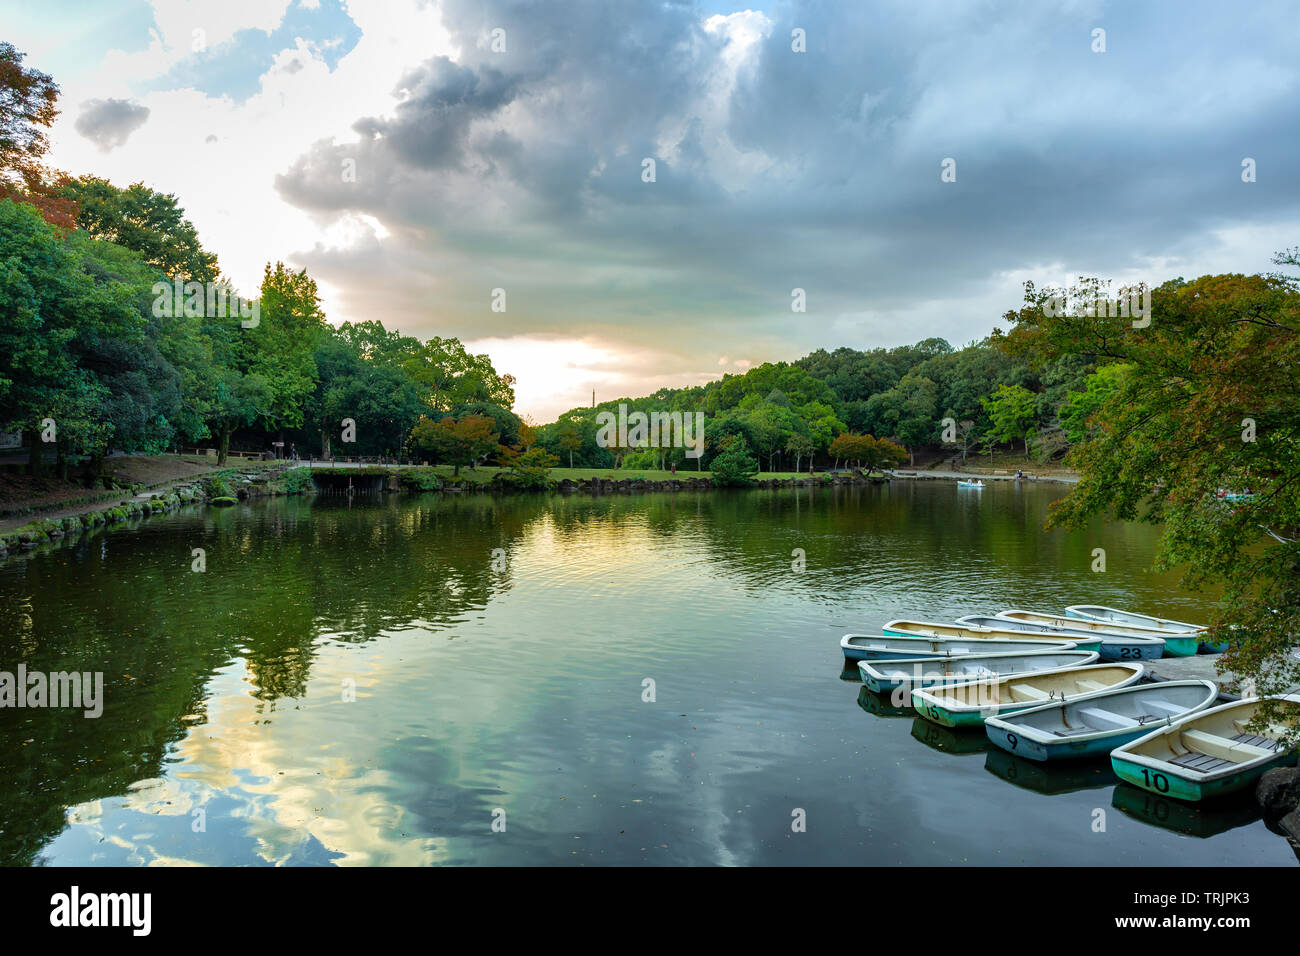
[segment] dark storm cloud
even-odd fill
[[[147,121],[150,111],[147,107],[127,100],[110,98],[106,99],[93,99],[83,102],[81,112],[74,125],[77,132],[106,152],[125,144],[130,135]]]
[[[1224,228],[1278,225],[1278,248],[1298,240],[1286,232],[1300,217],[1296,44],[1300,23],[1283,4],[1260,7],[1249,16],[1212,4],[1013,3],[1006,5],[781,3],[764,11],[763,37],[740,56],[741,31],[709,27],[706,14],[686,4],[473,2],[444,3],[444,19],[462,53],[457,63],[438,56],[413,69],[393,115],[358,119],[359,143],[316,143],[278,182],[289,201],[327,216],[344,210],[371,214],[397,233],[387,243],[422,241],[418,254],[395,256],[381,244],[357,252],[349,270],[387,288],[425,289],[432,274],[437,292],[409,298],[408,316],[433,315],[452,335],[590,332],[625,341],[665,340],[735,353],[735,341],[790,357],[814,346],[891,344],[937,333],[960,341],[988,333],[1002,308],[964,304],[1005,273],[1063,268],[1107,275],[1170,259],[1212,257]],[[489,313],[485,289],[511,288],[510,312]],[[790,289],[807,288],[809,315],[790,315]],[[1258,161],[1259,182],[1241,182],[1243,157]],[[340,181],[340,162],[355,157],[358,182]],[[956,160],[957,182],[940,182],[941,160]],[[656,158],[657,182],[641,181],[643,157]],[[505,29],[507,53],[491,52],[494,28]],[[790,50],[794,28],[806,31],[807,53]],[[1092,30],[1106,29],[1106,53],[1092,52]],[[365,286],[349,288],[363,309]]]
[[[486,65],[475,70],[460,66],[440,55],[403,79],[400,86],[405,97],[398,106],[393,120],[367,118],[354,123],[354,130],[368,138],[386,137],[395,156],[410,166],[436,169],[456,164],[463,154],[467,134],[473,120],[492,116],[514,98],[517,81]]]

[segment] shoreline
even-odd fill
[[[805,477],[756,478],[742,486],[716,486],[710,476],[657,479],[638,477],[551,478],[546,488],[520,488],[499,480],[502,471],[483,481],[437,476],[429,468],[390,466],[330,467],[288,463],[254,472],[233,468],[170,481],[126,498],[37,513],[0,519],[0,560],[103,527],[110,527],[170,512],[190,503],[218,507],[261,498],[347,494],[338,482],[361,477],[375,479],[373,490],[383,496],[394,494],[588,494],[592,495],[851,487],[886,484],[895,481],[955,481],[976,478],[986,481],[1076,483],[1077,477],[990,475],[962,472],[899,471],[887,472],[825,472]]]

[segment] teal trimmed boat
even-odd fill
[[[1110,631],[1143,637],[1165,637],[1165,653],[1172,657],[1189,657],[1200,651],[1200,633],[1204,628],[1165,618],[1154,618],[1147,614],[1140,614],[1098,604],[1077,604],[1065,608],[1066,627],[1083,627],[1095,631]]]
[[[1067,615],[1074,618],[1148,628],[1162,632],[1172,632],[1180,635],[1189,633],[1200,634],[1208,630],[1208,626],[1200,625],[1102,606],[1084,605],[1077,605],[1067,609]],[[1221,653],[1227,650],[1229,645],[1227,641],[1217,642],[1199,640],[1198,653]]]
[[[1012,628],[998,629],[902,619],[896,619],[886,623],[882,628],[883,634],[904,637],[923,637],[956,638],[970,640],[1021,640],[1033,637],[1024,631]],[[1075,644],[1079,650],[1100,651],[1102,637],[1073,637],[1065,638]]]
[[[861,661],[858,665],[864,684],[874,692],[881,693],[945,683],[962,683],[1001,676],[1092,664],[1099,660],[1096,652],[1067,650],[1056,652],[970,654],[944,657],[932,657],[870,661]]]
[[[1095,632],[1080,628],[1071,628],[1012,617],[972,615],[957,619],[959,624],[996,629],[1000,627],[1022,631],[1028,635],[1086,641],[1097,638],[1101,631]],[[1107,634],[1100,639],[1099,656],[1103,661],[1136,661],[1157,659],[1163,656],[1165,649],[1165,640],[1161,637],[1145,637],[1113,635]],[[1013,611],[1003,613],[1030,615],[1034,612]]]
[[[842,637],[840,644],[845,659],[851,661],[929,658],[943,658],[968,654],[989,654],[998,653],[1021,654],[1077,649],[1073,641],[1050,638],[1039,639],[993,640],[951,639],[914,636],[903,637],[894,635],[847,634]]]
[[[1072,702],[1047,704],[1011,714],[991,717],[985,721],[986,735],[998,747],[1030,760],[1045,762],[1103,756],[1115,748],[1150,733],[1153,727],[1170,723],[1210,707],[1218,697],[1219,687],[1215,681],[1198,679],[1129,686],[1092,695]]]
[[[1100,664],[1072,667],[1027,674],[1004,676],[989,680],[912,690],[912,704],[921,716],[946,726],[978,726],[988,717],[1017,712],[1056,701],[1065,702],[1133,684],[1143,675],[1145,669],[1142,664]]]
[[[1165,641],[1165,653],[1170,656],[1190,656],[1197,653],[1198,636],[1191,632],[1170,632],[1137,625],[1095,620],[1079,615],[1070,614],[1068,608],[1066,616],[1048,614],[1043,612],[1010,609],[998,613],[997,617],[1010,620],[1018,620],[1031,623],[1042,623],[1073,629],[1079,629],[1101,635],[1106,639],[1114,640],[1122,637],[1159,638]]]
[[[1284,749],[1277,739],[1285,735],[1287,729],[1274,725],[1259,733],[1247,727],[1259,710],[1261,699],[1251,698],[1209,708],[1115,749],[1111,755],[1112,768],[1121,779],[1144,790],[1190,802],[1205,801],[1252,787],[1267,770],[1297,762],[1295,748]],[[1300,698],[1282,695],[1271,699],[1283,701],[1287,719],[1300,722]]]

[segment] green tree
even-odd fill
[[[792,434],[787,441],[785,448],[786,453],[795,456],[795,471],[799,473],[802,460],[806,457],[811,459],[817,449],[811,439],[804,435],[798,434]]]
[[[1027,435],[1036,419],[1037,409],[1035,395],[1024,387],[1001,385],[992,395],[984,399],[983,403],[991,421],[990,435],[998,441],[1010,443],[1017,439],[1023,440],[1026,457],[1030,454]]]
[[[77,204],[77,226],[94,238],[108,241],[132,250],[167,277],[203,282],[216,281],[220,274],[216,255],[205,250],[200,243],[195,227],[186,217],[175,196],[157,192],[138,182],[122,190],[104,179],[87,175],[69,181],[61,187],[59,195]]]
[[[1050,293],[1027,287],[1024,307],[1006,315],[1014,328],[999,340],[1010,353],[1046,363],[1065,355],[1090,355],[1129,367],[1091,413],[1083,440],[1071,449],[1066,461],[1081,472],[1080,482],[1053,508],[1049,524],[1078,527],[1103,514],[1162,526],[1158,569],[1183,568],[1185,586],[1223,588],[1211,637],[1232,642],[1219,666],[1254,682],[1262,695],[1300,683],[1300,664],[1292,654],[1300,624],[1300,430],[1295,411],[1300,405],[1300,287],[1282,277],[1220,275],[1168,282],[1150,292],[1149,326],[1133,328],[1131,316],[1086,315],[1045,307]],[[1217,496],[1219,489],[1252,491],[1253,499],[1228,505]],[[1087,297],[1091,283],[1069,290],[1072,297]]]
[[[573,452],[581,448],[583,443],[578,427],[573,422],[566,422],[561,425],[558,431],[558,440],[560,447],[568,453],[569,468],[573,469]]]
[[[1130,367],[1122,362],[1103,366],[1086,378],[1084,391],[1069,391],[1058,415],[1070,444],[1078,444],[1086,440],[1092,432],[1089,422],[1093,415],[1122,389],[1124,377],[1129,373]]]
[[[710,468],[713,485],[739,487],[752,485],[760,468],[743,437],[735,436],[725,439],[720,452],[714,457]]]
[[[260,297],[260,314],[257,326],[241,329],[246,339],[242,352],[245,372],[261,376],[270,391],[271,403],[259,413],[258,424],[269,431],[299,427],[304,423],[306,407],[316,390],[317,370],[314,357],[318,345],[328,331],[316,284],[304,270],[294,271],[278,261],[273,268],[269,263],[265,268]]]
[[[505,470],[497,475],[502,484],[518,489],[544,490],[550,483],[549,474],[551,469],[558,464],[559,459],[542,448],[534,448],[512,458]]]

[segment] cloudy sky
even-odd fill
[[[376,319],[407,334],[456,336],[517,377],[518,410],[541,422],[576,404],[704,381],[763,361],[794,358],[815,348],[891,346],[939,335],[958,345],[985,336],[1020,299],[1024,280],[1056,284],[1081,273],[1128,281],[1269,270],[1272,251],[1300,243],[1300,21],[1293,4],[1048,2],[775,2],[754,8],[717,2],[594,0],[73,0],[53,5],[1,0],[3,35],[63,87],[52,158],[56,167],[174,192],[239,289],[255,291],[264,262],[281,258],[318,279],[330,321]],[[791,312],[794,288],[805,289],[807,312]],[[493,311],[493,289],[505,289],[505,311]],[[1255,182],[1243,182],[1244,160],[1253,160]]]

